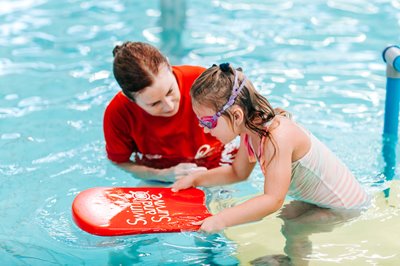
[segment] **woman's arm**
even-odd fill
[[[176,176],[184,176],[198,172],[204,172],[208,169],[204,167],[200,167],[193,163],[181,163],[175,166],[168,168],[162,169],[158,169],[136,164],[131,161],[128,162],[115,164],[119,167],[128,172],[133,174],[137,178],[150,181],[172,182],[176,181]]]
[[[191,187],[195,187],[199,186],[208,187],[219,185],[229,184],[237,182],[242,181],[248,178],[254,167],[256,163],[250,163],[248,158],[247,149],[241,142],[240,146],[232,165],[228,166],[223,166],[212,169],[205,172],[200,172],[190,175],[183,177],[177,177],[178,181],[175,182],[172,186],[172,190],[176,192],[177,191]]]

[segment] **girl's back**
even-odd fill
[[[271,125],[270,133],[276,142],[277,154],[279,154],[279,146],[283,141],[287,147],[289,141],[293,147],[292,158],[292,173],[288,195],[296,199],[304,201],[318,205],[322,207],[351,209],[355,208],[359,208],[368,204],[370,198],[350,171],[342,162],[342,161],[311,133],[290,119],[277,116]],[[269,165],[260,158],[260,162],[265,166]],[[263,144],[267,138],[263,138],[261,147],[266,147]],[[261,148],[260,155],[265,154]],[[270,142],[265,144],[271,145]]]

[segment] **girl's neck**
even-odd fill
[[[256,142],[260,142],[261,140],[261,138],[258,133],[247,128],[246,128],[244,133],[248,135],[254,143]]]
[[[262,138],[259,134],[258,132],[251,130],[245,127],[244,129],[244,133],[245,133],[255,142],[260,142]],[[276,116],[269,121],[265,123],[264,122],[263,128],[267,130],[268,130],[275,127],[271,125],[276,124],[274,123],[276,119],[275,120]]]

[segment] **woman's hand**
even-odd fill
[[[207,234],[217,233],[225,229],[227,227],[226,226],[222,219],[216,215],[215,216],[211,216],[201,221],[192,223],[195,225],[201,225],[201,226],[199,230],[201,232],[209,233]]]
[[[170,182],[175,182],[175,181],[183,176],[187,176],[197,172],[207,171],[207,168],[198,166],[194,163],[181,163],[177,165],[166,169],[159,170],[158,178],[155,178],[159,181]]]
[[[205,167],[201,167],[194,163],[180,163],[174,167],[174,172],[175,176],[183,176],[190,175],[196,172],[203,171],[207,171],[207,168]]]
[[[170,168],[158,169],[142,165],[138,165],[131,161],[128,162],[116,164],[117,166],[134,175],[134,177],[142,179],[148,181],[171,182],[175,182],[177,179],[177,177],[189,175],[198,172],[206,171],[207,168],[198,166],[194,163],[181,163]]]
[[[175,182],[170,189],[174,192],[176,192],[180,190],[189,188],[195,186],[195,181],[196,177],[207,171],[208,169],[204,167],[197,167],[197,164],[195,168],[191,168],[189,172],[186,172],[186,175],[177,175],[176,178]]]

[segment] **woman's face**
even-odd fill
[[[135,102],[144,110],[151,115],[155,116],[168,117],[174,116],[178,112],[179,108],[180,98],[181,97],[179,88],[176,79],[171,70],[168,66],[162,65],[152,85],[145,88],[135,95]]]

